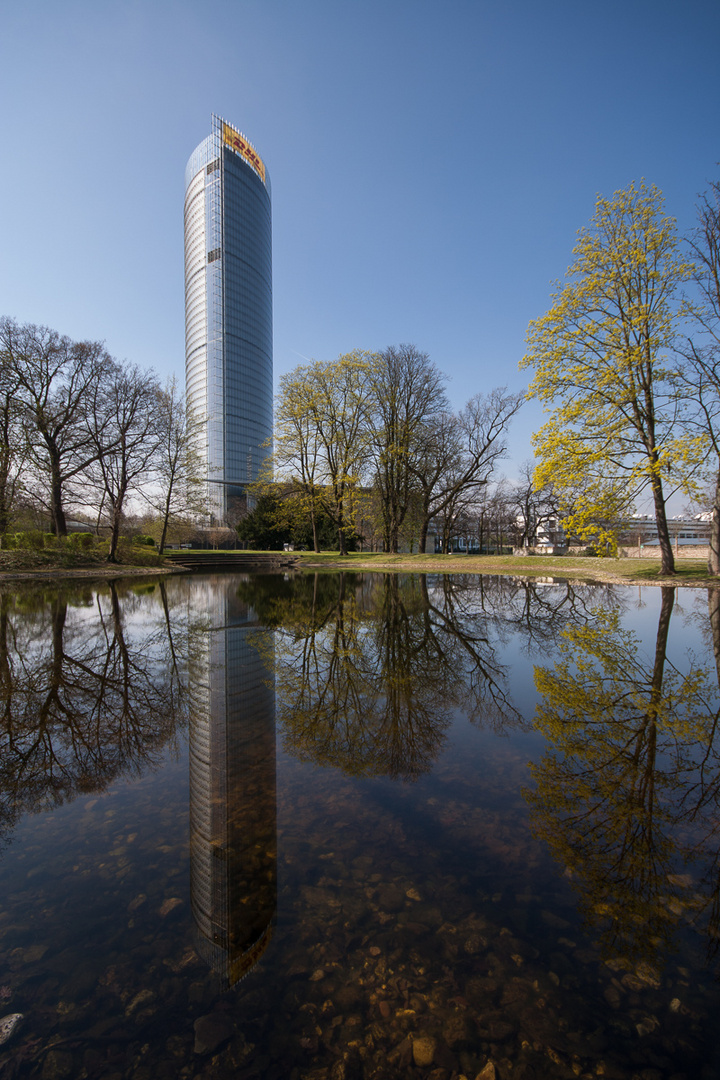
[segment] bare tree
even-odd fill
[[[523,393],[509,393],[506,388],[496,388],[487,395],[476,394],[457,416],[445,414],[433,425],[425,425],[424,453],[412,467],[422,492],[423,522],[419,550],[424,550],[430,522],[436,517],[451,523],[455,514],[465,511],[490,480],[497,464],[506,452],[505,436],[510,421],[525,399]]]
[[[514,513],[514,520],[516,531],[516,546],[531,546],[537,542],[537,534],[539,527],[558,514],[557,504],[551,484],[537,486],[534,476],[534,463],[527,461],[522,464],[519,479],[509,489],[508,494]]]
[[[428,355],[409,343],[387,348],[380,354],[371,370],[370,381],[372,396],[374,478],[382,514],[384,543],[387,551],[398,552],[401,529],[412,506],[418,479],[412,469],[423,452],[421,433],[424,427],[430,426],[449,408],[445,392],[446,377],[430,362]]]
[[[174,377],[156,394],[157,416],[157,447],[153,463],[154,485],[150,492],[146,492],[146,498],[160,515],[162,523],[159,550],[163,554],[171,521],[191,515],[201,515],[205,507],[201,465],[197,447],[202,424],[188,409]]]
[[[87,417],[87,426],[103,491],[109,505],[111,533],[108,561],[116,561],[120,529],[127,497],[133,489],[150,481],[152,469],[160,442],[161,430],[158,423],[158,403],[160,388],[154,373],[141,371],[135,366],[125,366],[112,361],[106,368],[102,379],[97,385]]]
[[[442,509],[442,501],[440,497],[444,477],[451,473],[456,461],[460,459],[461,447],[459,429],[456,416],[449,411],[441,414],[432,425],[424,425],[418,434],[421,451],[412,467],[420,492],[420,530],[419,549],[421,553],[426,550],[429,527],[433,519]]]
[[[714,182],[703,196],[698,207],[698,225],[689,242],[696,264],[695,281],[701,302],[691,305],[697,326],[697,334],[688,341],[683,353],[685,361],[678,372],[678,377],[690,403],[689,423],[696,425],[709,445],[713,456],[712,511],[708,566],[711,573],[720,575],[720,183]]]
[[[6,319],[0,321],[0,543],[7,533],[16,498],[21,488],[21,474],[27,450],[21,426],[21,411],[18,399],[19,380],[5,346],[4,339]]]
[[[28,441],[28,454],[47,490],[47,499],[53,530],[58,537],[67,533],[64,499],[67,485],[97,460],[99,451],[88,424],[88,404],[94,397],[102,375],[112,361],[102,344],[97,342],[74,342],[52,330],[31,324],[19,325],[13,320],[5,318],[0,323],[4,358],[17,382],[17,396],[24,416]]]

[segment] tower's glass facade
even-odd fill
[[[263,459],[270,453],[265,443],[272,437],[272,277],[270,180],[263,162],[248,140],[236,129],[214,115],[211,134],[193,152],[186,167],[185,193],[186,382],[188,407],[202,426],[198,450],[207,473],[209,512],[217,524],[226,520],[234,501],[245,494],[246,485],[256,479]]]
[[[274,654],[272,638],[265,635],[260,649],[256,612],[238,597],[238,577],[208,577],[198,583],[194,595],[198,613],[213,613],[205,632],[193,633],[188,671],[190,699],[190,826],[191,904],[197,930],[198,950],[226,985],[232,985],[251,970],[271,940],[277,901],[277,840]]]

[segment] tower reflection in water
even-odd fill
[[[208,614],[207,631],[199,633],[190,650],[190,810],[191,904],[197,929],[198,951],[227,986],[232,986],[252,969],[271,939],[277,896],[276,771],[275,759],[275,692],[270,657],[261,654],[252,646],[253,630],[258,625],[253,609],[236,598],[238,579],[209,578],[194,595],[193,605],[200,603]]]

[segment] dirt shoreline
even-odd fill
[[[624,584],[703,588],[720,588],[720,579],[709,575],[705,562],[697,560],[678,560],[676,576],[659,576],[658,560],[618,559],[595,559],[579,560],[565,557],[463,556],[393,556],[381,555],[366,557],[355,555],[342,558],[329,555],[315,556],[308,554],[301,556],[301,567],[305,572],[316,569],[341,570],[369,570],[379,572],[397,572],[505,575],[529,578],[549,578],[603,584]]]
[[[165,576],[187,572],[178,567],[137,567],[120,565],[95,566],[66,568],[61,567],[0,571],[0,585],[6,582],[26,582],[94,579],[100,581],[104,581],[130,577]]]
[[[706,566],[700,562],[681,561],[675,577],[661,577],[657,571],[657,561],[601,559],[581,562],[553,557],[469,556],[369,555],[355,554],[344,557],[332,554],[297,553],[298,572],[308,573],[318,571],[365,571],[385,573],[481,574],[564,580],[587,583],[666,586],[682,588],[720,588],[720,580],[708,574]],[[0,584],[9,583],[75,580],[90,580],[105,581],[125,578],[166,576],[191,572],[183,567],[169,564],[154,567],[125,565],[96,564],[83,567],[46,567],[0,570]],[[210,558],[208,569],[212,569]]]

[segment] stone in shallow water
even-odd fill
[[[635,1025],[639,1036],[642,1037],[652,1033],[658,1025],[657,1019],[653,1016],[646,1017],[643,1017],[640,1022]]]
[[[420,1035],[412,1039],[412,1050],[414,1063],[419,1067],[429,1067],[433,1062],[434,1057],[437,1044],[435,1039],[428,1035]]]
[[[25,949],[24,958],[24,962],[29,963],[40,961],[47,951],[48,947],[44,945],[34,945]]]
[[[233,1036],[235,1030],[234,1026],[229,1018],[221,1014],[208,1014],[197,1019],[194,1023],[195,1040],[194,1049],[195,1054],[205,1055],[212,1053],[223,1043]]]
[[[397,885],[389,884],[381,888],[378,895],[378,903],[381,911],[393,913],[403,909],[405,905],[405,897],[403,891]]]
[[[513,1025],[501,1019],[489,1019],[483,1018],[484,1021],[483,1026],[478,1026],[478,1033],[481,1039],[493,1042],[502,1042],[509,1038],[512,1034],[514,1029]]]
[[[659,989],[661,985],[661,980],[657,969],[647,962],[642,961],[637,965],[635,973],[637,978],[643,983],[655,989]]]
[[[159,913],[161,917],[165,918],[172,912],[182,905],[183,901],[177,897],[172,897],[165,900],[159,909]]]
[[[127,1006],[125,1010],[125,1016],[128,1017],[139,1010],[149,1005],[155,1000],[156,996],[155,992],[146,988],[136,994]]]
[[[20,1025],[23,1019],[23,1014],[17,1013],[7,1015],[0,1020],[0,1045],[9,1041]]]
[[[444,1026],[442,1032],[443,1037],[450,1048],[453,1048],[459,1042],[463,1043],[469,1040],[470,1035],[468,1022],[466,1016],[462,1013],[449,1017]]]
[[[46,1056],[41,1075],[42,1080],[66,1080],[75,1074],[75,1064],[73,1055],[65,1051],[57,1050],[51,1050]]]
[[[477,1075],[476,1080],[496,1080],[496,1071],[494,1063],[492,1061],[488,1061],[483,1068]]]

